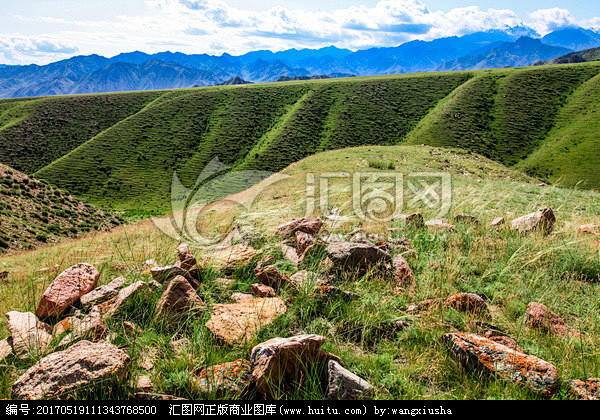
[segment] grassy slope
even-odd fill
[[[65,237],[76,237],[93,229],[102,230],[110,229],[119,224],[118,220],[99,209],[74,199],[71,195],[25,175],[0,163],[0,252],[27,249],[46,243],[53,243]]]
[[[407,142],[411,144],[428,144],[438,146],[456,146],[477,152],[508,165],[514,165],[540,147],[555,123],[555,118],[572,93],[584,83],[600,72],[600,66],[579,65],[577,66],[559,66],[540,69],[502,70],[484,73],[459,88],[453,95],[451,99],[434,111],[435,115],[430,116],[412,133]],[[567,123],[576,127],[579,121],[571,120]],[[565,173],[572,168],[564,168]]]
[[[150,373],[158,391],[193,398],[204,398],[193,385],[192,376],[202,367],[248,357],[253,345],[276,336],[311,333],[327,336],[326,349],[342,357],[347,367],[375,385],[377,399],[510,399],[537,398],[523,388],[492,379],[485,380],[460,368],[448,354],[440,336],[454,330],[479,332],[473,322],[479,318],[449,310],[436,310],[419,318],[412,318],[404,312],[411,302],[428,298],[445,297],[454,292],[474,292],[485,296],[492,310],[492,322],[515,338],[524,351],[557,365],[562,385],[566,380],[599,377],[600,283],[591,281],[600,274],[600,255],[596,237],[578,235],[577,225],[600,221],[600,193],[538,186],[536,181],[484,158],[464,152],[416,146],[370,146],[317,154],[292,165],[282,172],[290,177],[259,193],[258,206],[248,213],[235,213],[237,223],[252,221],[261,235],[253,244],[277,258],[277,266],[290,276],[297,270],[283,259],[272,227],[304,213],[307,173],[359,171],[378,172],[376,161],[393,162],[396,171],[404,173],[446,171],[452,174],[453,198],[449,216],[464,212],[481,218],[481,226],[458,224],[456,234],[435,234],[431,231],[406,229],[397,224],[362,224],[366,231],[385,234],[390,226],[401,229],[392,235],[409,238],[415,251],[405,255],[416,275],[416,289],[397,295],[389,278],[375,274],[335,278],[342,289],[359,293],[363,298],[349,305],[340,300],[322,306],[307,290],[298,294],[284,287],[281,297],[295,296],[286,315],[261,331],[256,338],[241,348],[226,347],[215,341],[204,325],[211,313],[177,332],[176,338],[187,337],[192,343],[182,354],[174,354],[168,344],[174,334],[152,320],[153,302],[141,302],[117,322],[109,324],[115,344],[125,346],[132,357],[130,376],[144,372],[139,365],[150,346],[159,350],[155,371]],[[178,242],[160,233],[149,221],[11,257],[0,259],[0,264],[11,272],[8,283],[0,289],[0,312],[34,310],[43,291],[56,274],[35,272],[40,268],[57,264],[63,269],[77,262],[89,262],[100,269],[102,285],[123,274],[130,282],[150,279],[134,269],[149,257],[161,264],[173,263]],[[543,302],[573,326],[587,333],[581,340],[560,339],[522,327],[524,309],[530,301]],[[508,220],[543,206],[553,206],[558,219],[555,233],[547,237],[538,234],[520,235],[505,229],[491,229],[486,226],[495,216],[504,215]],[[228,301],[230,293],[247,290],[254,281],[254,260],[234,273],[235,283],[225,291],[214,280],[223,274],[211,268],[204,269],[201,293],[209,306]],[[333,183],[331,205],[339,207],[346,221],[325,226],[333,233],[349,233],[361,222],[352,216],[349,190],[341,183]],[[10,360],[0,371],[0,398],[8,397],[12,381],[36,360]],[[323,399],[322,391],[310,386],[310,376],[289,397],[297,399]],[[411,328],[383,337],[384,323],[399,319],[411,320]],[[94,395],[95,398],[128,398],[132,391],[125,378],[113,394]],[[125,318],[139,324],[145,332],[129,337],[120,326]],[[319,271],[319,257],[307,260],[301,268]],[[430,209],[416,205],[405,211],[421,210],[428,217],[434,216]],[[0,320],[0,336],[7,335],[6,320]],[[225,212],[217,209],[217,221],[227,219]],[[200,256],[208,256],[211,251],[193,249]],[[252,190],[237,197],[253,196]]]
[[[121,94],[76,96],[0,102],[0,161],[23,172],[31,174],[58,159],[99,133],[140,110],[149,102],[161,95],[157,92],[138,92]]]
[[[575,130],[586,130],[578,114],[562,112],[562,108],[579,88],[600,72],[600,64],[588,63],[575,65],[343,79],[109,95],[100,95],[0,102],[0,145],[0,161],[34,170],[52,161],[36,172],[36,176],[61,186],[95,204],[119,210],[164,212],[168,210],[172,174],[176,169],[185,186],[192,187],[206,164],[216,157],[222,162],[237,169],[276,171],[315,152],[351,146],[402,143],[466,148],[508,165],[516,164],[534,152],[541,153],[556,142],[547,141],[554,126],[560,124]],[[553,181],[568,173],[577,173],[585,188],[598,188],[600,184],[585,162],[570,159],[559,149],[553,149],[554,160],[569,163],[546,168],[544,159],[527,168],[532,175],[546,176],[551,172]],[[58,112],[72,102],[75,111],[84,106],[83,117],[77,120],[63,118],[59,126],[50,125],[44,113],[46,108]],[[598,122],[590,119],[591,127],[581,141],[593,146]],[[594,109],[593,101],[583,102],[586,112]],[[36,153],[49,144],[54,145],[47,154]],[[106,115],[106,127],[96,122],[100,115]],[[597,84],[591,84],[589,95],[597,95]],[[36,108],[35,118],[21,111]],[[247,185],[241,181],[235,188],[244,189]],[[38,127],[30,133],[24,127]],[[129,102],[138,97],[135,107]]]
[[[537,174],[554,183],[569,186],[575,186],[582,182],[584,188],[597,187],[600,183],[600,172],[596,164],[600,161],[600,102],[598,101],[600,89],[600,76],[596,76],[580,87],[570,98],[566,105],[560,110],[554,127],[541,147],[519,163],[516,167],[532,174]]]

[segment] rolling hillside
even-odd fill
[[[32,248],[38,245],[57,242],[60,238],[71,237],[76,237],[91,230],[108,230],[118,225],[119,220],[101,210],[74,198],[67,192],[54,188],[46,183],[29,177],[0,163],[0,254],[6,251],[12,251]]]
[[[595,150],[600,142],[598,120],[592,117],[597,109],[599,63],[527,68],[321,80],[119,94],[0,101],[0,161],[57,185],[97,205],[122,211],[163,213],[169,210],[172,177],[175,170],[185,186],[191,188],[209,162],[218,157],[221,163],[237,170],[278,171],[289,164],[320,151],[365,145],[424,144],[470,150],[507,165],[518,165],[530,175],[565,185],[596,189],[600,188],[594,161],[562,146],[564,141],[573,142],[572,132],[577,134],[577,150]],[[245,189],[255,182],[242,177],[228,192]],[[551,153],[552,160],[535,157]]]

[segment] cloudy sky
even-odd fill
[[[258,49],[282,50],[290,48],[317,48],[331,45],[354,50],[380,46],[393,46],[415,39],[430,40],[436,38],[510,26],[528,25],[542,34],[567,26],[581,26],[600,31],[600,2],[596,0],[575,1],[569,0],[452,0],[294,0],[288,1],[266,0],[15,0],[0,0],[0,64],[43,64],[77,55],[98,54],[110,57],[119,53],[138,50],[151,53],[169,50],[187,53],[206,53],[219,55],[225,51],[235,55]]]

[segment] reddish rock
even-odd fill
[[[525,312],[524,325],[528,327],[561,336],[568,336],[577,337],[580,333],[566,324],[564,320],[555,313],[549,310],[545,305],[535,302],[531,302],[527,307]]]
[[[40,322],[34,314],[30,312],[23,313],[21,312],[13,311],[6,314],[8,321],[8,327],[10,331],[12,339],[12,347],[15,355],[24,358],[44,352],[48,347],[52,339],[51,332],[51,327],[47,324]]]
[[[61,314],[71,305],[77,301],[84,295],[90,292],[96,285],[99,278],[99,273],[97,269],[90,265],[83,263],[72,266],[59,275],[50,285],[44,293],[36,311],[36,315],[41,318],[51,316],[57,316]]]
[[[297,267],[300,263],[300,258],[295,248],[289,246],[284,244],[283,246],[282,244],[282,252],[285,258],[289,260]]]
[[[572,395],[581,400],[600,400],[600,378],[591,378],[586,381],[576,380],[568,381],[568,386],[570,390]]]
[[[57,337],[70,330],[70,333],[61,339],[59,346],[67,346],[79,339],[83,338],[94,341],[104,337],[106,330],[102,317],[101,309],[97,306],[96,306],[91,309],[90,313],[81,318],[75,316],[66,318],[54,326],[53,332],[53,336]]]
[[[275,297],[277,296],[275,290],[272,288],[263,284],[259,284],[257,283],[251,285],[251,291],[252,295],[260,297]]]
[[[581,233],[588,234],[600,235],[600,225],[596,224],[587,224],[589,225],[584,225],[580,226],[580,229]]]
[[[246,293],[236,292],[231,295],[231,300],[238,302],[240,302],[244,300],[253,299],[253,296],[250,294]]]
[[[301,375],[306,375],[318,368],[325,369],[328,361],[333,360],[343,364],[338,357],[320,349],[326,338],[316,335],[302,335],[288,338],[274,338],[256,346],[252,350],[250,360],[252,364],[252,376],[259,392],[268,399],[276,399],[282,397],[282,394],[289,390],[289,386]]]
[[[255,268],[264,268],[271,265],[275,264],[276,260],[274,256],[272,255],[266,255],[257,263],[257,267]]]
[[[413,272],[408,263],[403,256],[399,255],[395,256],[392,262],[394,273],[394,279],[397,285],[396,290],[398,291],[402,291],[413,286],[415,281],[415,277]]]
[[[298,231],[301,231],[311,235],[316,236],[319,232],[323,226],[323,222],[319,218],[313,219],[309,219],[303,217],[279,226],[276,230],[277,234],[285,237],[290,236],[294,234]]]
[[[428,311],[432,306],[441,304],[445,300],[440,298],[435,299],[429,299],[419,302],[410,304],[406,311],[409,313],[415,313],[417,314],[423,312]]]
[[[157,319],[164,319],[171,323],[180,321],[197,316],[201,313],[205,305],[194,289],[185,278],[181,276],[177,276],[169,282],[156,306],[155,313]]]
[[[490,225],[492,227],[497,227],[505,224],[505,219],[502,217],[498,217],[493,220]]]
[[[200,282],[195,278],[189,272],[178,265],[171,265],[173,266],[155,267],[151,269],[151,274],[154,280],[162,284],[166,283],[175,278],[176,277],[181,276],[185,278],[196,291],[200,288]]]
[[[489,337],[490,340],[514,350],[523,353],[522,349],[518,345],[515,339],[512,338],[507,336],[492,336],[494,337]]]
[[[252,378],[250,361],[239,359],[233,362],[220,364],[201,370],[195,381],[203,394],[209,394],[211,398],[226,399],[240,398],[247,390],[251,383]]]
[[[454,357],[463,365],[512,382],[525,385],[534,391],[539,393],[545,397],[551,397],[554,393],[557,386],[558,372],[555,366],[539,358],[519,352],[496,342],[474,334],[466,333],[453,333],[442,336],[445,342]]]
[[[181,268],[189,272],[192,277],[196,278],[198,274],[198,270],[199,266],[195,256],[192,253],[189,247],[186,243],[181,243],[177,249],[177,252]]]
[[[274,266],[267,266],[267,267],[255,269],[255,273],[256,277],[260,282],[277,290],[278,289],[288,282],[288,278],[278,269]]]
[[[520,232],[521,233],[529,232],[537,230],[541,230],[548,234],[552,231],[556,220],[553,210],[550,208],[543,208],[534,213],[529,214],[516,219],[511,222],[511,228]]]
[[[314,242],[314,236],[302,231],[296,231],[295,234],[296,246],[296,250],[298,255],[302,256],[305,252]]]
[[[478,314],[488,313],[487,305],[482,297],[476,294],[472,293],[458,293],[448,297],[445,301],[445,306],[452,308],[459,311],[466,312],[470,312]]]
[[[251,340],[258,331],[286,312],[287,308],[283,300],[278,298],[257,298],[242,301],[234,304],[222,305],[215,305],[212,315],[206,326],[217,338],[231,345],[238,345]]]
[[[12,386],[12,398],[34,400],[59,398],[67,394],[72,394],[97,384],[105,383],[113,377],[118,377],[123,373],[130,360],[127,354],[112,344],[103,344],[81,341],[63,351],[50,354],[42,359],[23,374]]]

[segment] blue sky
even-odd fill
[[[168,50],[188,53],[239,54],[258,49],[316,48],[333,45],[354,50],[380,46],[393,46],[415,39],[430,40],[436,38],[519,25],[529,25],[541,34],[567,26],[579,26],[600,30],[600,1],[530,0],[526,1],[458,0],[451,1],[437,0],[293,0],[287,1],[265,0],[97,0],[0,0],[0,64],[43,64],[76,55],[94,53],[110,56],[123,52],[139,50],[151,53]]]

